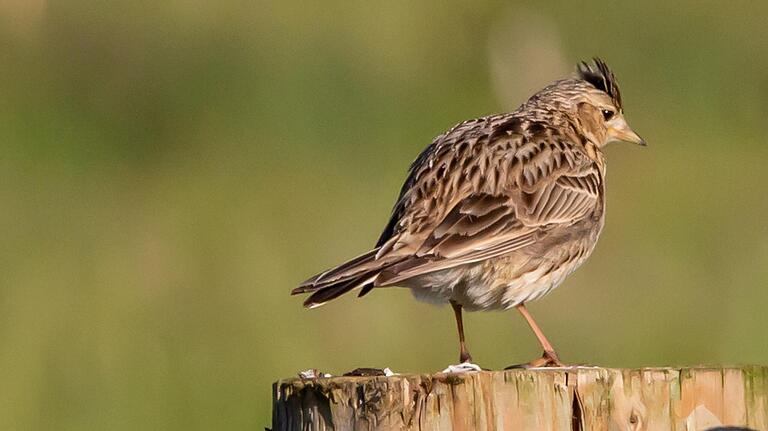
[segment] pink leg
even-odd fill
[[[464,334],[462,311],[462,306],[452,300],[450,302],[454,312],[458,330],[459,335],[460,351],[460,363],[472,362],[472,358],[466,346]]]
[[[547,339],[526,308],[524,304],[520,304],[515,308],[521,313],[532,330],[543,348],[544,352],[542,357],[530,362],[528,365],[532,367],[551,366],[565,366],[560,361],[552,345]]]

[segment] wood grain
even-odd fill
[[[613,369],[589,367],[473,372],[459,374],[401,375],[386,377],[336,377],[312,379],[290,378],[274,383],[273,430],[542,430],[686,430],[706,430],[718,426],[739,426],[768,431],[768,366],[731,367]]]

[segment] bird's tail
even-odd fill
[[[304,301],[304,306],[310,308],[317,307],[348,292],[357,288],[363,288],[358,296],[363,296],[374,287],[374,281],[380,272],[398,261],[384,257],[376,260],[376,255],[379,249],[377,248],[313,277],[307,280],[291,291],[292,295],[311,292],[312,294]]]

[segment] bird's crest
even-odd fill
[[[604,61],[599,58],[595,57],[591,65],[583,61],[578,64],[577,69],[578,77],[591,84],[598,89],[608,94],[613,100],[617,108],[622,109],[622,104],[620,90],[615,76]]]

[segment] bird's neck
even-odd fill
[[[590,159],[594,161],[603,174],[605,170],[605,159],[601,149],[598,145],[587,139],[585,142],[584,146],[586,153]]]

